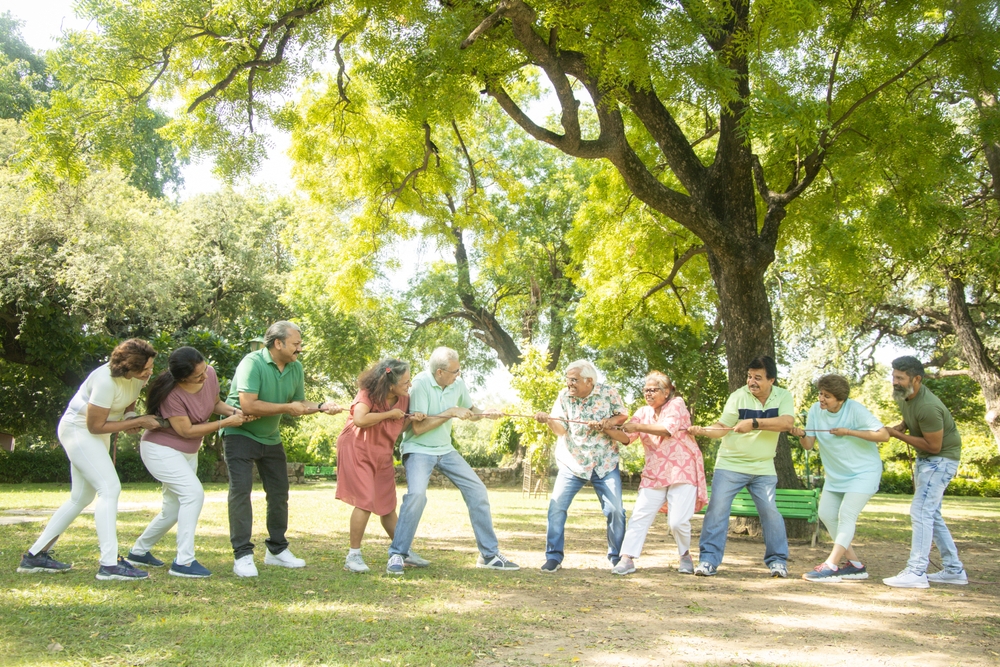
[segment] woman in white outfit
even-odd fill
[[[657,370],[647,374],[643,390],[646,403],[622,428],[631,443],[640,438],[645,450],[645,463],[635,506],[629,519],[621,550],[621,560],[612,570],[613,574],[626,575],[635,571],[634,559],[640,556],[648,532],[658,512],[666,510],[669,525],[677,545],[680,561],[679,572],[692,575],[694,568],[690,554],[691,518],[708,500],[702,452],[687,431],[691,424],[690,414],[669,377]]]
[[[158,422],[152,415],[136,416],[134,412],[136,400],[151,374],[156,351],[147,341],[130,339],[119,344],[112,352],[110,361],[94,370],[85,381],[71,401],[59,424],[58,437],[71,463],[71,498],[56,511],[40,537],[22,558],[17,572],[65,572],[72,566],[53,559],[50,552],[55,542],[78,515],[97,497],[94,514],[101,554],[100,565],[96,576],[97,580],[130,580],[146,578],[149,574],[135,568],[119,555],[116,529],[117,507],[121,487],[120,481],[109,453],[111,434],[158,428]]]
[[[148,431],[141,437],[140,452],[144,463],[151,474],[163,484],[163,508],[138,539],[126,559],[132,562],[158,567],[164,564],[149,551],[176,523],[177,554],[168,573],[175,576],[194,578],[208,577],[212,573],[194,558],[194,540],[196,527],[204,499],[203,487],[197,476],[198,454],[204,436],[214,433],[228,426],[240,426],[246,421],[241,411],[225,403],[220,397],[220,387],[215,370],[207,364],[202,354],[193,347],[186,346],[173,350],[168,360],[168,368],[151,381],[147,394],[147,412],[165,419],[169,424],[156,431]],[[208,421],[213,414],[224,415],[224,420]]]

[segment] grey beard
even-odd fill
[[[899,400],[904,400],[910,396],[910,390],[894,387],[893,390],[893,398]]]

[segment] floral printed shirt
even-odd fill
[[[577,477],[589,480],[594,471],[600,479],[619,466],[618,444],[605,434],[591,429],[584,423],[564,423],[567,428],[566,435],[559,437],[556,448],[556,462]],[[602,383],[596,383],[588,396],[582,399],[570,396],[566,388],[561,390],[550,413],[551,417],[582,421],[598,421],[617,415],[628,415],[627,410],[617,390]]]
[[[640,439],[645,450],[645,463],[639,488],[664,488],[676,484],[690,484],[697,487],[696,512],[708,503],[707,487],[702,454],[694,439],[686,432],[691,426],[691,417],[682,397],[675,397],[661,407],[658,416],[651,406],[642,406],[629,421],[641,424],[655,424],[663,427],[671,434],[669,438],[642,433],[630,433],[630,441]]]

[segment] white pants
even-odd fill
[[[636,558],[640,556],[648,532],[665,500],[668,504],[668,524],[676,542],[679,554],[683,555],[689,551],[691,536],[691,522],[697,498],[697,487],[690,484],[674,484],[669,487],[661,488],[639,488],[635,505],[628,521],[626,533],[620,553]]]
[[[55,513],[39,538],[31,548],[29,553],[36,554],[58,538],[81,512],[98,496],[94,511],[96,528],[101,552],[100,563],[105,566],[117,565],[118,545],[116,530],[117,508],[121,487],[117,473],[109,455],[110,443],[110,434],[93,435],[85,427],[61,419],[58,429],[58,437],[71,463],[71,497]]]
[[[161,512],[155,517],[135,543],[132,552],[144,556],[176,523],[177,527],[176,540],[177,552],[175,562],[179,565],[189,565],[194,559],[194,541],[196,528],[204,500],[204,490],[197,476],[198,453],[188,454],[169,447],[142,440],[140,447],[142,460],[153,477],[162,483],[163,502]]]

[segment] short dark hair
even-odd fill
[[[837,374],[827,374],[820,377],[817,382],[817,390],[826,392],[832,395],[839,401],[844,402],[849,396],[850,386],[848,381],[844,376]]]
[[[923,378],[925,374],[924,366],[920,360],[912,356],[902,356],[892,360],[892,368],[894,370],[906,373],[910,378],[919,377]]]
[[[777,369],[775,361],[772,357],[766,355],[762,355],[753,359],[747,366],[747,370],[758,369],[764,369],[767,379],[776,379],[777,375]]]
[[[130,372],[138,373],[143,371],[149,359],[157,357],[157,352],[150,343],[144,340],[133,338],[124,341],[115,347],[111,354],[109,365],[111,377],[123,377]]]

